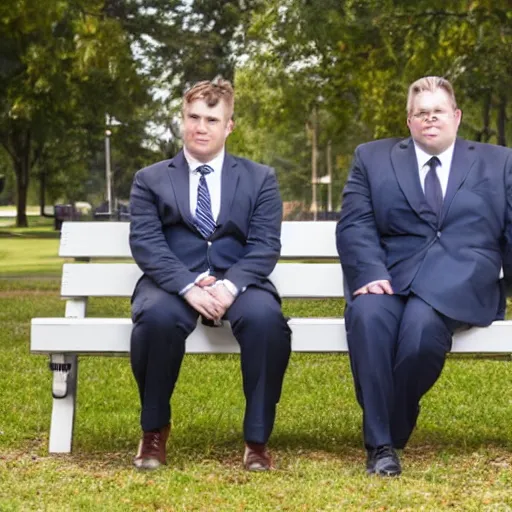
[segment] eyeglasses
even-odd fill
[[[441,110],[435,110],[433,111],[421,111],[412,115],[412,117],[420,121],[425,122],[429,121],[434,122],[440,120],[445,120],[454,115],[453,112]]]

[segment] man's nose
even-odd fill
[[[201,119],[200,119],[197,125],[197,127],[198,131],[202,131],[202,132],[206,131],[207,126],[206,121],[207,120]]]
[[[425,114],[424,121],[425,122],[434,122],[438,121],[438,115],[437,116],[434,112],[430,113]]]

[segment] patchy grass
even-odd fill
[[[287,375],[271,445],[277,469],[269,474],[248,474],[241,469],[243,401],[238,356],[187,355],[173,400],[173,423],[168,467],[153,473],[138,473],[130,467],[138,439],[138,397],[127,358],[81,358],[74,452],[70,455],[49,455],[47,449],[51,404],[51,384],[46,357],[29,354],[29,321],[33,316],[63,316],[64,306],[58,295],[58,280],[9,280],[11,287],[0,287],[0,390],[0,510],[141,510],[256,511],[291,510],[509,510],[512,506],[512,435],[510,426],[512,418],[512,373],[509,362],[465,359],[450,359],[439,382],[424,401],[418,427],[407,450],[402,455],[405,473],[400,479],[386,480],[366,477],[360,431],[361,412],[355,401],[347,356],[331,354],[293,354]],[[285,301],[286,314],[340,315],[340,301]],[[126,299],[91,299],[89,313],[93,316],[128,315],[129,303]]]
[[[249,474],[241,469],[243,399],[238,357],[234,355],[186,355],[173,401],[173,420],[167,468],[151,473],[138,473],[130,466],[139,437],[137,392],[127,358],[81,357],[73,455],[49,455],[47,450],[51,409],[51,377],[45,356],[29,354],[30,318],[64,315],[64,303],[59,296],[61,260],[56,258],[58,239],[26,237],[23,232],[0,238],[0,250],[9,254],[0,258],[0,396],[0,511],[53,510],[116,511],[244,511],[475,510],[512,510],[512,397],[512,370],[509,361],[459,358],[450,358],[437,385],[424,399],[417,429],[403,457],[404,475],[397,479],[385,480],[365,476],[360,428],[361,414],[355,399],[348,359],[344,354],[292,354],[271,445],[277,469],[269,474]],[[342,316],[343,303],[338,300],[286,301],[283,309],[288,316]],[[90,316],[129,316],[128,299],[90,299],[88,311]]]

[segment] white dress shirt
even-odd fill
[[[445,197],[448,183],[449,176],[454,150],[454,142],[451,146],[437,156],[440,161],[440,165],[437,166],[436,170],[441,186],[443,197]],[[427,163],[433,155],[430,155],[421,149],[418,145],[414,144],[418,166],[420,181],[423,192],[425,189],[425,178],[430,168]]]
[[[189,179],[189,195],[191,215],[195,218],[197,204],[197,191],[201,174],[195,170],[202,165],[208,165],[215,171],[205,176],[210,195],[213,219],[217,220],[220,211],[221,199],[221,184],[222,170],[225,153],[224,149],[212,160],[206,163],[200,162],[192,157],[188,151],[184,147],[184,155],[189,167],[190,176]]]
[[[213,219],[216,221],[220,212],[221,202],[221,188],[222,170],[225,153],[224,147],[221,151],[215,158],[210,161],[205,163],[197,160],[188,152],[186,148],[183,148],[185,158],[189,167],[189,194],[190,210],[194,219],[196,215],[197,199],[197,191],[201,174],[197,172],[197,168],[203,165],[208,165],[214,170],[205,176],[210,196]],[[238,288],[231,281],[224,279],[216,282],[215,285],[224,284],[230,293],[235,297],[238,293]],[[210,270],[202,273],[196,278],[195,282],[188,285],[180,291],[180,295],[184,295],[190,288],[210,274]]]

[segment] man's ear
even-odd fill
[[[455,110],[455,115],[458,120],[458,125],[459,127],[462,120],[462,114],[463,116],[462,110],[458,109]]]
[[[227,124],[226,129],[226,136],[230,134],[233,130],[235,126],[234,120],[232,119],[230,119]]]

